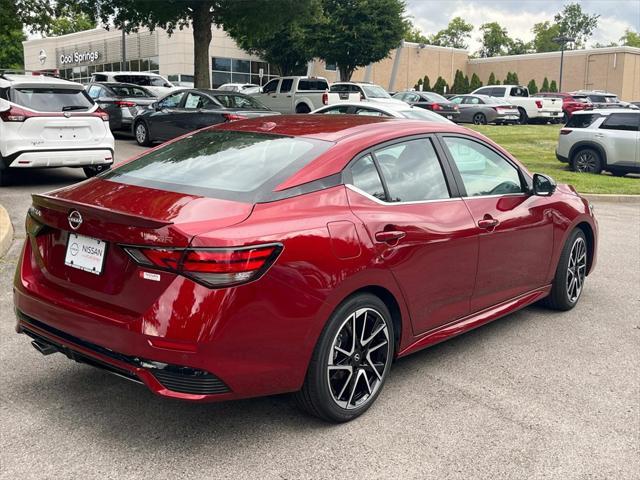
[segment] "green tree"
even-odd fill
[[[571,44],[573,49],[582,48],[593,33],[593,31],[597,28],[599,15],[592,15],[585,13],[579,3],[572,3],[564,6],[563,10],[554,16],[554,21],[559,25],[559,31],[561,35],[566,35],[575,39]]]
[[[423,91],[431,91],[430,79],[429,78],[426,74],[423,79]]]
[[[550,88],[548,79],[546,78],[548,77],[544,77],[542,85],[540,89],[540,92],[545,93],[549,92],[549,88]]]
[[[408,42],[411,42],[421,44],[429,44],[429,39],[422,32],[417,26],[415,26],[410,18],[406,18],[403,20],[404,28],[403,39]]]
[[[468,75],[464,75],[464,89],[463,93],[469,93],[471,92],[470,85],[470,81]]]
[[[517,72],[513,72],[511,78],[512,84],[516,85],[520,85],[520,82],[518,77]]]
[[[434,84],[432,91],[433,91],[442,95],[446,93],[445,90],[449,90],[447,82],[440,76],[439,76]]]
[[[464,88],[464,75],[461,70],[456,70],[456,71],[450,93],[460,94],[465,93]]]
[[[492,57],[501,55],[508,46],[510,42],[506,29],[496,22],[481,24],[480,31],[482,35],[480,39],[482,46],[479,52],[480,57]]]
[[[550,81],[549,92],[555,93],[558,92],[557,84],[555,80]]]
[[[52,18],[50,27],[46,33],[55,36],[59,36],[86,30],[92,29],[96,27],[96,23],[95,19],[72,4],[67,4],[60,2],[56,5],[55,14],[55,18]]]
[[[467,42],[470,37],[473,30],[473,25],[464,21],[461,17],[454,17],[449,23],[447,27],[429,38],[431,44],[441,46],[465,49],[469,48]]]
[[[500,85],[501,84],[500,80],[498,80],[496,79],[495,85]]]
[[[494,73],[492,72],[491,71],[488,81],[487,85],[495,85],[496,83],[496,78]]]
[[[524,54],[531,53],[533,47],[531,42],[525,42],[520,39],[511,39],[507,47],[507,55],[520,55]]]
[[[23,50],[22,41],[26,40],[26,36],[23,31],[22,23],[18,17],[14,0],[0,0],[0,67],[12,69],[23,69]]]
[[[419,91],[422,90],[423,80],[422,78],[419,78],[417,83],[414,85],[414,89]]]
[[[391,50],[399,45],[405,32],[405,24],[403,19],[404,5],[403,0],[322,0],[324,17],[316,37],[316,56],[324,60],[335,61],[340,71],[340,78],[344,81],[350,80],[355,69],[386,58]]]
[[[532,43],[534,51],[538,53],[556,51],[560,51],[560,45],[553,40],[556,36],[560,35],[560,28],[558,24],[553,24],[548,21],[536,23],[532,29],[534,36]]]
[[[100,19],[103,24],[111,25],[129,32],[137,30],[141,27],[147,27],[152,30],[160,26],[170,34],[176,29],[182,29],[188,26],[192,28],[194,44],[194,83],[197,88],[210,88],[209,49],[212,38],[212,26],[216,25],[237,33],[239,29],[252,30],[256,36],[265,36],[271,31],[279,31],[285,25],[302,14],[306,14],[311,4],[311,0],[254,0],[247,2],[228,0],[177,0],[158,2],[151,0],[76,0],[76,5],[91,17]]]
[[[530,80],[527,86],[527,87],[529,91],[530,95],[534,95],[538,93],[538,88],[534,78],[531,80]]]
[[[476,73],[473,73],[470,82],[469,91],[472,92],[477,89],[482,87],[483,85],[479,77]]]
[[[624,35],[619,39],[622,45],[640,48],[640,33],[636,32],[626,28]]]

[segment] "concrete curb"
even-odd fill
[[[630,195],[608,194],[580,194],[584,197],[593,202],[604,202],[623,203],[636,204],[640,205],[640,195]]]
[[[8,214],[5,208],[0,204],[0,259],[6,253],[11,245],[13,238],[13,228]]]

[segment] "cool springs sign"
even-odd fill
[[[79,63],[94,62],[98,60],[100,56],[100,52],[96,51],[90,51],[80,52],[76,51],[70,54],[61,54],[59,58],[60,64],[62,65],[74,63]]]

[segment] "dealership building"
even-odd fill
[[[191,29],[177,30],[171,35],[161,29],[150,31],[145,29],[123,36],[121,31],[98,28],[62,36],[28,40],[24,42],[25,68],[29,70],[57,69],[62,77],[87,84],[93,72],[126,70],[157,72],[171,80],[189,81],[193,74],[193,38]],[[533,78],[540,87],[544,78],[559,81],[560,52],[555,52],[485,58],[472,58],[467,50],[403,42],[399,48],[391,51],[388,58],[358,70],[354,74],[353,79],[377,83],[392,91],[413,88],[418,79],[428,75],[432,85],[439,75],[451,84],[457,69],[471,77],[475,72],[486,85],[491,72],[502,81],[509,72],[516,72],[523,85]],[[563,90],[597,89],[610,91],[629,101],[640,101],[640,48],[626,47],[610,47],[595,49],[568,51],[564,52]],[[221,29],[214,28],[209,52],[212,86],[216,87],[227,82],[246,82],[262,84],[277,75],[277,68],[244,51]],[[340,79],[336,66],[319,61],[309,63],[307,71],[308,75],[325,76],[330,82]]]

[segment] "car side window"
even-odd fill
[[[409,102],[417,102],[421,100],[419,96],[416,94],[408,93],[403,100]]]
[[[287,93],[291,91],[293,83],[293,79],[283,79],[280,88],[280,93]]]
[[[159,106],[164,109],[165,108],[177,108],[180,103],[185,93],[186,92],[182,91],[170,95],[166,97],[160,101]]]
[[[386,200],[386,197],[382,183],[372,157],[370,155],[366,155],[355,162],[351,167],[351,172],[353,180],[353,185],[363,191],[372,196],[381,200]]]
[[[463,103],[465,104],[469,104],[476,105],[482,103],[480,99],[477,97],[466,97]]]
[[[507,89],[503,87],[499,87],[497,88],[493,88],[492,87],[490,96],[500,97],[504,97],[506,90]]]
[[[638,131],[640,126],[640,113],[616,113],[611,115],[601,124],[600,129],[620,130],[627,131]]]
[[[490,95],[492,95],[493,88],[489,87],[487,88],[482,88],[476,91],[475,94]]]
[[[454,97],[449,99],[452,102],[458,104],[465,103],[467,99],[468,98],[462,97]]]
[[[209,108],[207,109],[215,108],[219,107],[208,98],[202,95],[193,92],[189,92],[185,101],[184,108],[187,109],[202,109]]]
[[[100,97],[102,88],[98,85],[92,85],[89,89],[88,94],[92,99],[96,99]]]
[[[382,112],[378,110],[367,108],[358,107],[355,111],[354,113],[357,115],[366,116],[379,116],[377,117],[387,116]]]
[[[488,147],[474,140],[460,137],[444,137],[444,141],[459,172],[468,197],[520,193],[524,192],[520,176],[516,167]]]
[[[275,79],[270,81],[263,87],[263,93],[272,93],[276,91],[277,89],[278,84],[280,80],[279,79]]]
[[[441,165],[432,143],[429,139],[419,139],[404,142],[380,149],[374,152],[377,161],[382,175],[385,180],[391,202],[407,202],[432,200],[450,198],[449,191]]]
[[[350,107],[347,105],[337,105],[322,111],[318,113],[325,114],[333,115],[338,114],[347,114]]]

